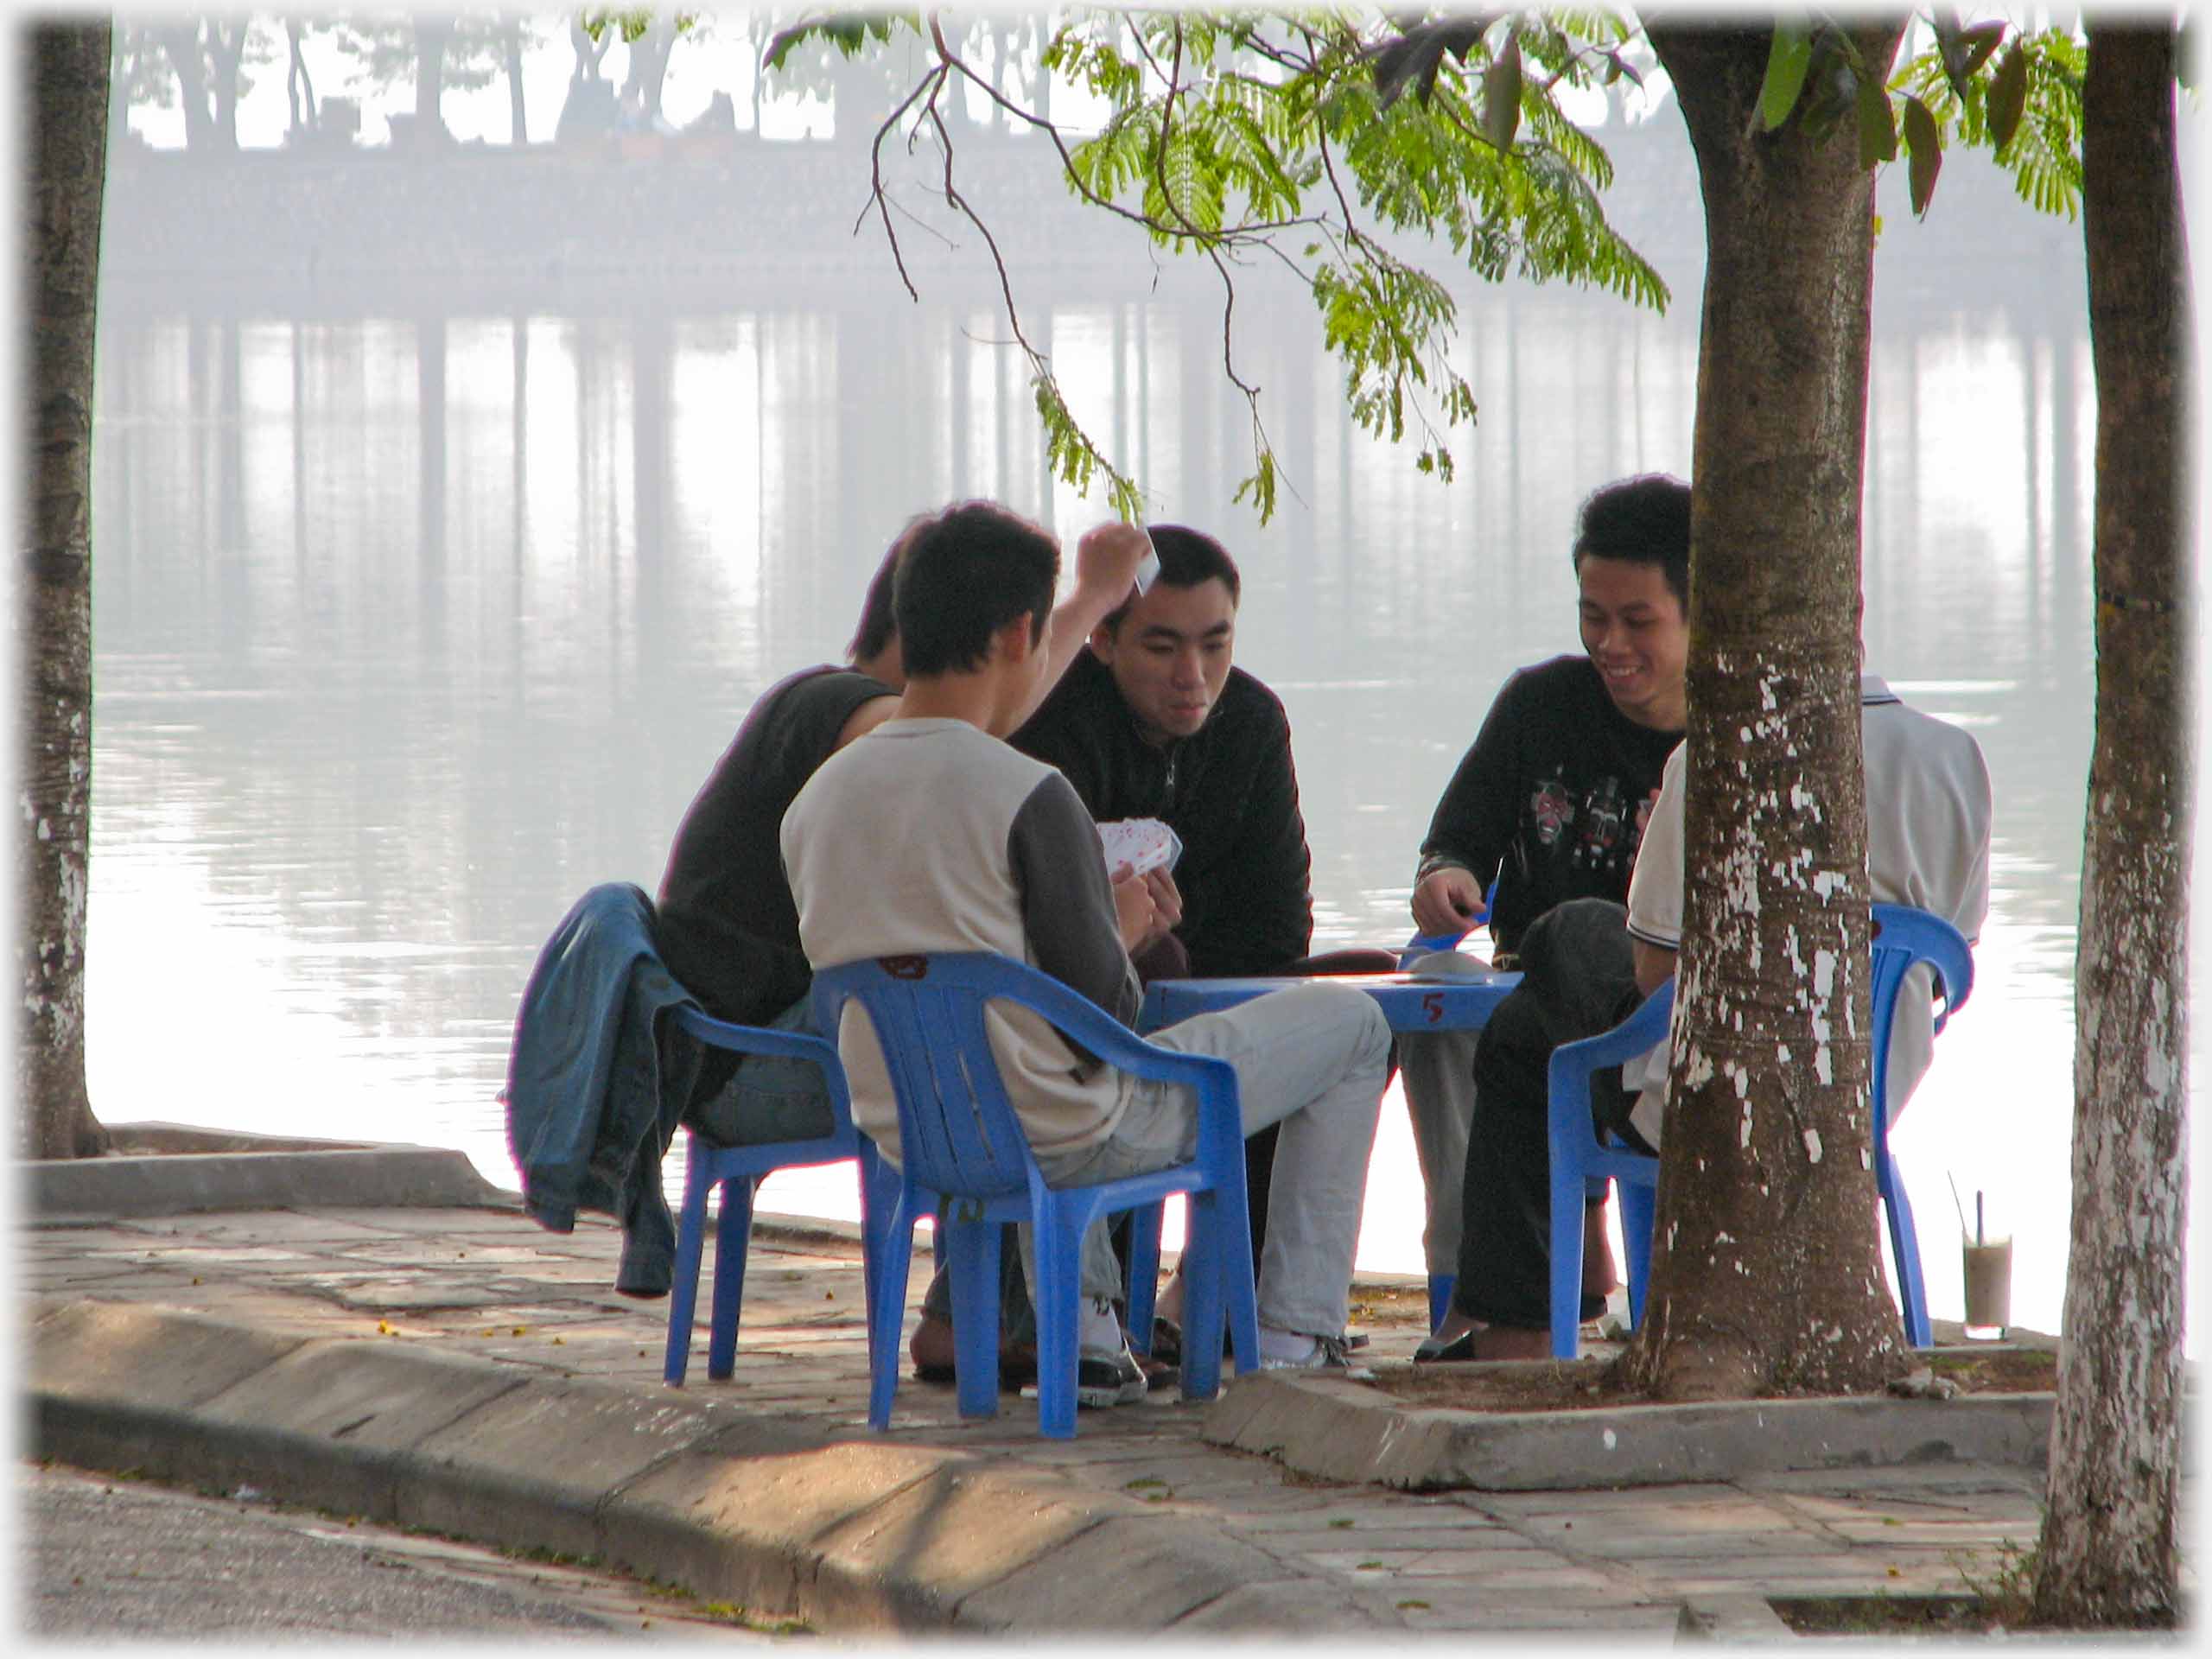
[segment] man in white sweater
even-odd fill
[[[899,569],[894,604],[908,680],[893,717],[826,761],[791,804],[780,835],[807,957],[819,968],[874,956],[990,950],[1041,968],[1127,1023],[1139,1007],[1139,983],[1128,956],[1172,925],[1172,887],[1109,882],[1096,827],[1065,776],[1002,742],[1033,698],[1042,668],[1041,629],[1058,579],[1058,550],[1048,534],[994,505],[972,501],[947,510],[914,539]],[[1237,1071],[1245,1131],[1281,1122],[1271,1222],[1258,1285],[1263,1362],[1287,1366],[1342,1365],[1349,1282],[1389,1046],[1389,1029],[1371,999],[1338,985],[1299,985],[1160,1033],[1162,1045],[1228,1059]],[[994,1046],[1010,1096],[1048,1181],[1077,1186],[1179,1161],[1195,1145],[1194,1109],[1185,1088],[1132,1079],[1073,1048],[1027,1009],[992,1012]],[[1103,1224],[1085,1240],[1080,1402],[1098,1406],[1140,1398],[1145,1388],[1113,1309],[1119,1276]],[[858,1125],[897,1160],[897,1111],[887,1071],[863,1013],[849,1007],[839,1035]]]

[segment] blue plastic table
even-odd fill
[[[1217,1011],[1299,982],[1329,982],[1365,991],[1378,1002],[1393,1030],[1402,1032],[1479,1028],[1486,1023],[1496,1006],[1521,979],[1521,974],[1483,969],[1479,972],[1424,974],[1407,971],[1322,976],[1312,982],[1294,977],[1262,977],[1160,980],[1148,985],[1139,1016],[1138,1030],[1149,1033],[1201,1013]]]

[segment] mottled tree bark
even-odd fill
[[[2094,537],[2096,702],[2077,949],[2071,1243],[2056,1412],[2034,1598],[2037,1619],[2071,1627],[2172,1625],[2178,1609],[2177,1513],[2182,1447],[2187,1082],[2188,907],[2193,799],[2190,638],[2193,536],[2188,481],[2191,317],[2176,149],[2176,39],[2171,21],[2092,18],[2083,105],[2084,221],[2097,420]]]
[[[105,1149],[107,1137],[91,1113],[85,1074],[84,1001],[92,753],[90,457],[99,251],[105,175],[111,35],[107,22],[48,22],[29,30],[33,101],[23,244],[27,319],[24,429],[30,454],[29,499],[21,524],[20,790],[17,836],[18,952],[24,982],[17,1067],[22,1152],[35,1159],[91,1155]]]
[[[1857,645],[1861,488],[1872,299],[1873,175],[1859,164],[1851,124],[1816,143],[1796,118],[1769,133],[1756,120],[1771,29],[1656,25],[1648,34],[1673,82],[1699,162],[1708,238],[1694,455],[1685,911],[1670,1114],[1663,1148],[1649,1311],[1624,1359],[1630,1381],[1663,1399],[1739,1397],[1777,1389],[1873,1389],[1903,1369],[1908,1350],[1881,1268],[1872,1161],[1868,914]],[[1853,33],[1866,62],[1885,72],[1902,36],[1901,21],[1862,23]]]

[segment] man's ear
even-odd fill
[[[1094,628],[1088,638],[1089,647],[1093,655],[1103,664],[1110,665],[1114,659],[1116,645],[1116,626],[1110,622],[1102,622]]]
[[[1033,652],[1042,648],[1042,641],[1034,635],[1031,619],[1025,614],[1005,624],[994,633],[995,648],[1001,660],[1011,664],[1024,664]]]

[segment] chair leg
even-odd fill
[[[1224,1237],[1220,1220],[1225,1208],[1213,1191],[1189,1194],[1184,1257],[1183,1330],[1180,1387],[1185,1401],[1210,1400],[1219,1391],[1222,1348],[1222,1329],[1228,1300],[1224,1281],[1235,1274],[1231,1254],[1237,1247]],[[1245,1357],[1240,1349],[1237,1357],[1241,1370]],[[1241,1262],[1250,1261],[1248,1244]]]
[[[1033,1250],[1039,1282],[1032,1287],[1038,1336],[1038,1396],[1039,1432],[1047,1438],[1072,1439],[1076,1433],[1076,1390],[1078,1366],[1081,1228],[1069,1225],[1057,1211],[1048,1208],[1033,1221]],[[996,1280],[994,1274],[988,1294],[996,1296]]]
[[[1126,1320],[1132,1350],[1141,1356],[1150,1356],[1153,1320],[1157,1294],[1164,1202],[1140,1206],[1129,1211],[1129,1252],[1126,1290]]]
[[[998,1413],[1001,1223],[954,1218],[942,1223],[950,1263],[958,1411],[963,1418],[993,1417]]]
[[[885,1244],[893,1217],[899,1212],[899,1175],[864,1141],[856,1162],[861,1227],[864,1305],[870,1363],[873,1367],[877,1332],[877,1305]]]
[[[1656,1188],[1624,1181],[1618,1185],[1624,1244],[1627,1258],[1630,1321],[1631,1327],[1640,1325],[1644,1319],[1656,1212]]]
[[[1215,1203],[1208,1235],[1219,1240],[1212,1260],[1237,1375],[1256,1372],[1261,1365],[1256,1306],[1256,1269],[1246,1270],[1255,1259],[1249,1206],[1226,1202]],[[1197,1195],[1192,1195],[1192,1217],[1196,1216]]]
[[[1586,1183],[1578,1169],[1560,1167],[1555,1161],[1550,1179],[1550,1321],[1553,1354],[1555,1358],[1570,1361],[1578,1355]]]
[[[1452,1274],[1431,1274],[1427,1281],[1429,1328],[1432,1333],[1440,1326],[1449,1308],[1456,1282],[1456,1275]]]
[[[1881,1187],[1905,1331],[1910,1345],[1924,1349],[1934,1345],[1914,1218],[1901,1175],[1885,1148],[1878,1165],[1887,1176]]]
[[[887,1430],[899,1377],[906,1285],[911,1266],[912,1218],[917,1200],[913,1189],[902,1178],[883,1228],[871,1301],[869,1426],[879,1432]]]
[[[695,1141],[690,1148],[686,1181],[671,1292],[664,1371],[664,1383],[679,1388],[684,1383],[696,1312],[696,1300],[702,1255],[706,1200],[711,1181],[706,1150]]]
[[[747,1173],[734,1175],[721,1184],[721,1205],[718,1226],[708,1370],[709,1380],[727,1380],[733,1375],[735,1344],[740,1317],[757,1175]]]

